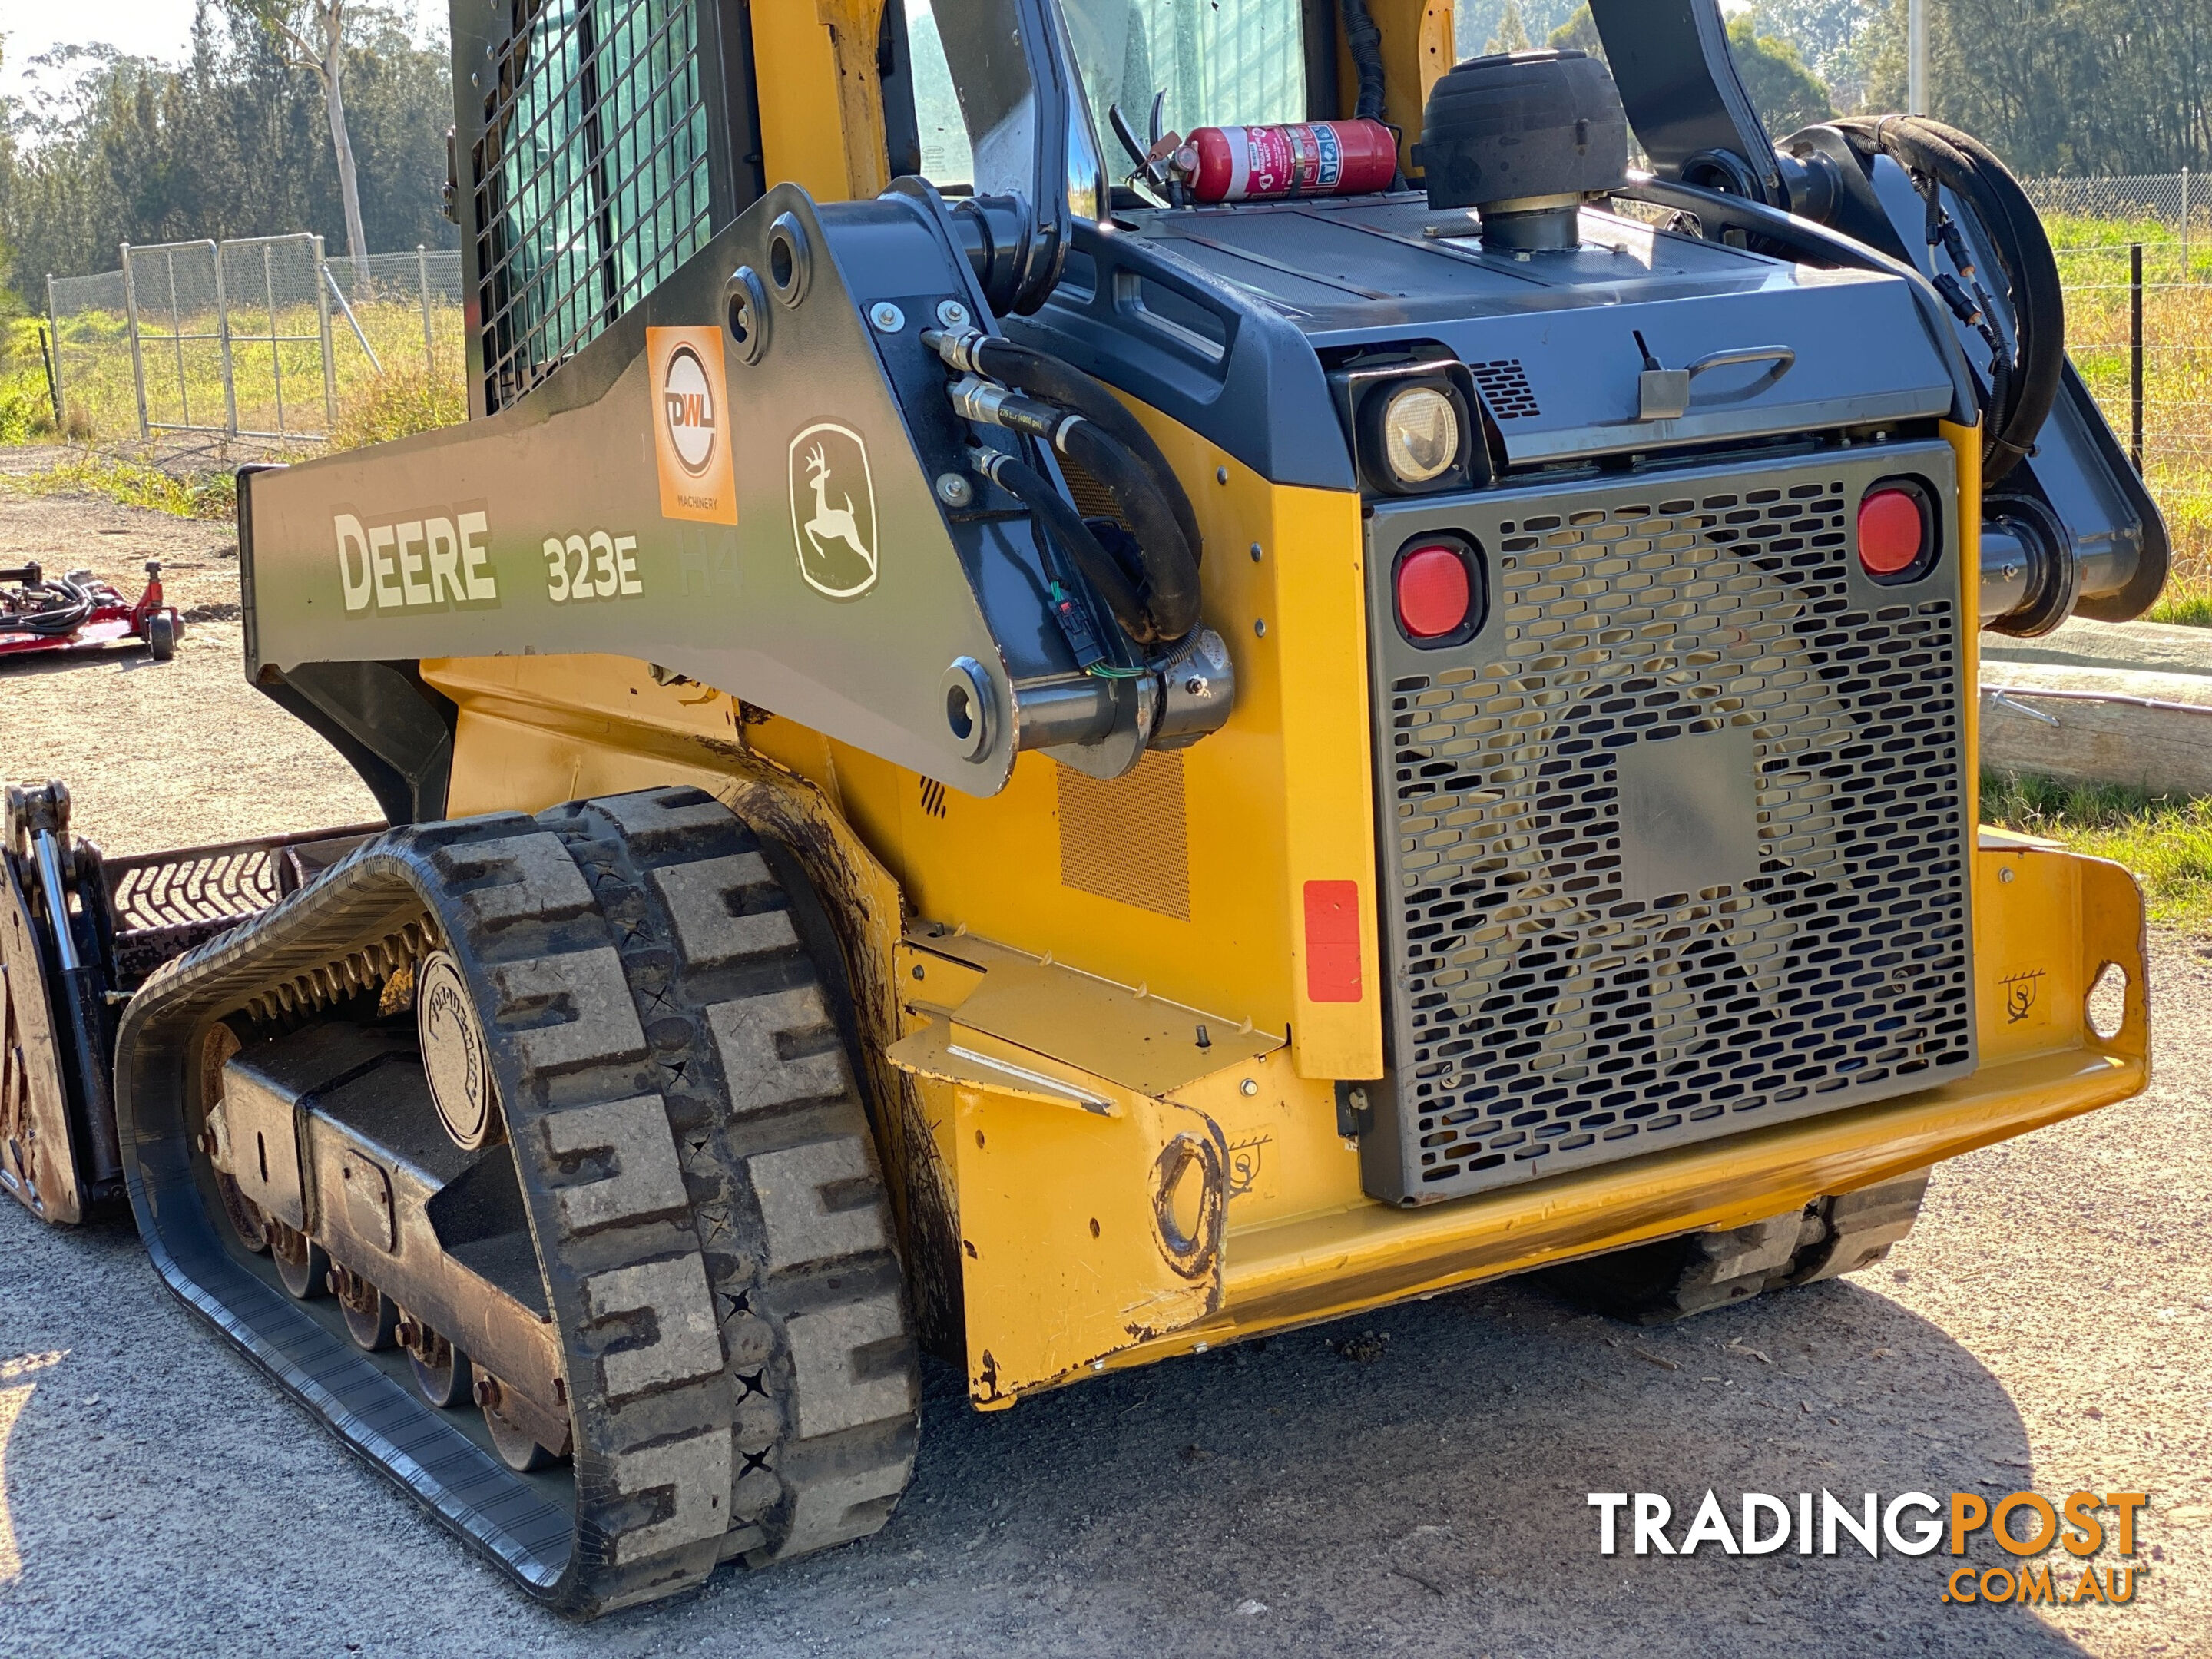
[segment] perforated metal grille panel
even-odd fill
[[[692,0],[508,0],[511,33],[484,94],[484,131],[471,157],[487,406],[495,410],[514,402],[673,271],[710,234],[706,129]]]
[[[1469,363],[1469,367],[1492,417],[1500,421],[1538,416],[1541,410],[1527,379],[1523,362],[1517,358]]]
[[[1923,1088],[1972,1066],[1960,640],[1954,545],[1923,580],[1877,586],[1857,568],[1850,527],[1860,496],[1876,477],[1915,473],[1952,500],[1949,450],[1928,444],[1510,497],[1376,517],[1372,594],[1393,1078],[1362,1152],[1370,1191],[1406,1203],[1457,1195]],[[1388,586],[1392,552],[1446,526],[1480,545],[1493,590],[1490,617],[1474,641],[1443,650],[1415,650],[1394,629]]]

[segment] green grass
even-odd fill
[[[228,470],[182,473],[71,447],[52,465],[36,472],[0,476],[0,491],[25,495],[87,495],[190,519],[228,520],[235,516],[235,480]]]
[[[0,490],[32,495],[88,495],[185,517],[222,520],[234,512],[235,488],[229,465],[156,465],[107,453],[101,446],[137,438],[136,395],[123,319],[90,312],[64,321],[64,398],[72,441],[49,467],[0,479]],[[337,337],[337,410],[327,441],[302,437],[287,447],[297,457],[356,447],[458,422],[466,418],[458,309],[434,315],[433,349],[426,360],[420,311],[410,305],[364,303],[356,309],[384,368],[379,374],[341,319]],[[327,414],[318,344],[255,344],[234,337],[232,373],[240,426],[249,430],[323,429]],[[149,347],[149,414],[155,422],[222,423],[227,414],[216,347],[189,342],[176,350]],[[0,443],[55,437],[44,371],[34,355],[25,369],[19,341],[10,362],[0,364]],[[278,331],[313,331],[315,313],[305,307],[301,315],[279,317]],[[268,319],[243,313],[233,319],[239,337],[268,326]]]
[[[2155,623],[2196,627],[2212,627],[2212,581],[2196,574],[2176,574],[2169,581],[2160,599],[2145,616],[2144,620]]]
[[[2011,775],[1985,770],[1982,778],[1981,814],[1984,822],[2063,842],[2076,851],[2119,862],[2135,872],[2144,889],[2151,920],[2195,932],[2212,929],[2212,799],[2153,797],[2118,786],[2075,786],[2026,775]]]

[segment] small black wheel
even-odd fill
[[[419,1394],[436,1409],[448,1409],[469,1402],[472,1396],[472,1369],[469,1359],[444,1338],[425,1327],[420,1328],[409,1348],[410,1365]]]
[[[156,613],[148,617],[145,626],[145,639],[151,657],[156,661],[167,661],[174,656],[178,632],[173,619],[165,613]]]
[[[496,1454],[506,1466],[518,1473],[528,1473],[551,1467],[559,1461],[557,1455],[538,1442],[529,1431],[508,1419],[500,1407],[500,1383],[479,1365],[474,1368],[477,1391],[487,1430]]]
[[[309,1237],[280,1223],[270,1225],[271,1251],[279,1279],[289,1295],[300,1301],[316,1299],[328,1293],[328,1277],[331,1264],[325,1250]]]
[[[349,1335],[356,1346],[366,1352],[379,1352],[394,1346],[400,1315],[398,1304],[367,1280],[343,1268],[335,1269],[336,1288]]]

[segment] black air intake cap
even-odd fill
[[[1416,159],[1424,168],[1430,205],[1438,210],[1608,192],[1626,182],[1627,122],[1615,83],[1603,63],[1577,50],[1544,50],[1486,56],[1462,62],[1436,82],[1428,100]]]

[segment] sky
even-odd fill
[[[195,8],[193,0],[0,0],[0,97],[21,93],[30,59],[63,44],[106,44],[129,54],[173,61],[181,58],[187,48]],[[416,13],[419,33],[444,33],[447,0],[396,0],[401,9]]]

